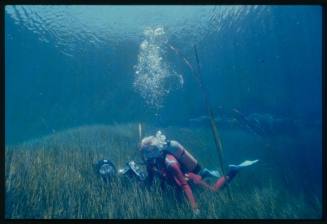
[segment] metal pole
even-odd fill
[[[197,50],[195,45],[194,44],[195,57],[196,55],[197,69],[198,71],[196,72],[192,65],[181,52],[170,44],[168,43],[169,46],[177,55],[181,57],[186,64],[190,69],[194,77],[198,83],[200,87],[207,109],[210,119],[210,123],[218,155],[220,165],[223,176],[225,176],[224,164],[223,155],[223,150],[221,141],[219,135],[218,131],[214,118],[215,117],[213,111],[210,106],[207,93],[200,75],[200,68],[198,55]],[[229,198],[232,200],[232,198],[230,190],[228,184],[227,185],[227,190]]]
[[[200,73],[200,68],[198,55],[197,50],[195,45],[194,44],[194,49],[196,58],[197,66],[197,79],[199,82],[200,88],[201,88],[204,99],[207,109],[210,119],[211,128],[215,143],[218,154],[219,161],[222,173],[225,178],[225,173],[223,155],[223,150],[221,141],[216,124],[214,117],[215,117],[212,109],[210,105],[207,93],[202,81]],[[228,184],[226,184],[228,195],[231,200],[232,198],[231,193]]]

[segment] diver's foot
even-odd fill
[[[206,168],[205,168],[201,171],[200,175],[202,178],[211,177],[219,178],[221,176],[217,170],[210,170]]]

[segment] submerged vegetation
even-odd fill
[[[193,218],[191,210],[186,200],[182,199],[182,203],[178,202],[175,191],[169,186],[163,192],[157,181],[149,191],[138,183],[122,178],[113,178],[110,183],[104,183],[94,172],[93,166],[99,159],[109,159],[118,167],[122,166],[129,160],[138,157],[135,153],[138,137],[136,124],[108,126],[101,125],[76,128],[17,145],[6,146],[5,153],[5,175],[6,179],[5,212],[5,218],[102,218],[106,219],[119,218],[162,218],[166,219]],[[313,141],[311,137],[300,138],[303,142],[299,143],[285,137],[276,137],[270,140],[262,139],[240,130],[225,130],[221,132],[226,163],[237,163],[244,159],[261,159],[258,164],[241,172],[230,185],[232,200],[228,198],[226,188],[214,193],[198,188],[194,189],[194,194],[201,211],[199,218],[230,219],[275,219],[320,218],[322,210],[321,191],[321,185],[316,181],[313,162],[309,160],[305,153],[312,155],[312,148],[307,142]],[[210,130],[204,127],[198,128],[167,127],[162,129],[167,136],[178,140],[184,144],[203,165],[209,168],[218,168],[217,157]],[[146,127],[145,134],[153,134],[155,127]],[[297,153],[297,146],[301,146],[301,157]],[[287,148],[287,156],[282,152]]]

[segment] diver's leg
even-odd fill
[[[220,189],[222,187],[227,183],[230,183],[239,172],[241,169],[245,167],[250,166],[258,162],[260,160],[256,160],[250,161],[251,160],[247,160],[238,165],[229,165],[229,170],[226,176],[223,176],[218,179],[214,186],[214,191],[216,191]]]
[[[203,180],[202,176],[192,173],[189,173],[185,174],[186,177],[191,180],[194,184],[199,185],[211,191],[214,191],[214,188],[208,184],[208,183]]]
[[[244,168],[245,167],[250,166],[259,161],[260,160],[256,160],[252,161],[247,160],[238,165],[229,165],[229,169],[228,173],[224,176],[221,176],[216,182],[213,186],[209,185],[208,183],[204,181],[201,175],[193,174],[195,173],[189,173],[185,175],[189,178],[189,179],[193,181],[194,184],[199,185],[214,192],[215,192],[222,188],[226,183],[230,183],[238,173],[240,169]]]
[[[203,180],[201,176],[193,173],[189,173],[186,175],[194,184],[199,185],[213,192],[215,192],[217,191],[227,183],[228,183],[235,177],[238,172],[238,170],[234,169],[230,169],[227,175],[225,176],[220,177],[215,183],[213,186],[212,186]]]
[[[193,195],[191,188],[185,179],[184,175],[181,170],[180,167],[180,166],[177,160],[174,156],[168,154],[165,159],[165,163],[167,167],[167,170],[172,176],[176,183],[184,192],[191,205],[193,210],[196,210],[197,208],[197,204]]]
[[[201,176],[203,179],[208,177],[212,177],[219,178],[221,176],[219,172],[220,171],[214,170],[210,170],[206,168],[202,169],[199,173],[196,173]]]

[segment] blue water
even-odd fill
[[[8,5],[5,10],[5,101],[6,143],[16,143],[64,129],[87,124],[141,121],[157,123],[161,125],[176,123],[186,123],[191,119],[206,114],[199,88],[190,70],[181,57],[167,47],[167,42],[180,51],[195,68],[193,45],[197,45],[201,69],[201,74],[213,108],[222,107],[227,110],[236,108],[246,114],[257,113],[308,121],[321,122],[322,60],[322,12],[319,6],[184,6],[181,13],[179,6],[14,6]],[[165,41],[155,40],[163,50],[163,62],[170,67],[167,72],[176,74],[156,81],[170,83],[166,86],[153,90],[162,93],[167,90],[171,91],[151,101],[160,101],[161,105],[149,104],[133,84],[136,79],[135,68],[141,50],[140,45],[147,38],[144,32],[148,29],[163,28]]]
[[[247,158],[251,155],[269,159],[269,153],[255,145],[258,136],[280,156],[278,160],[265,161],[275,167],[282,166],[298,179],[292,183],[295,190],[300,184],[321,197],[322,110],[322,8],[318,6],[112,6],[13,6],[7,5],[5,11],[5,145],[13,145],[84,125],[109,124],[144,123],[158,127],[178,126],[187,128],[209,126],[209,119],[201,89],[194,76],[200,74],[210,105],[213,109],[225,149],[225,156],[229,162]],[[200,73],[197,73],[194,44],[198,52]],[[242,118],[236,119],[235,109],[240,112]],[[242,150],[242,143],[247,150]]]

